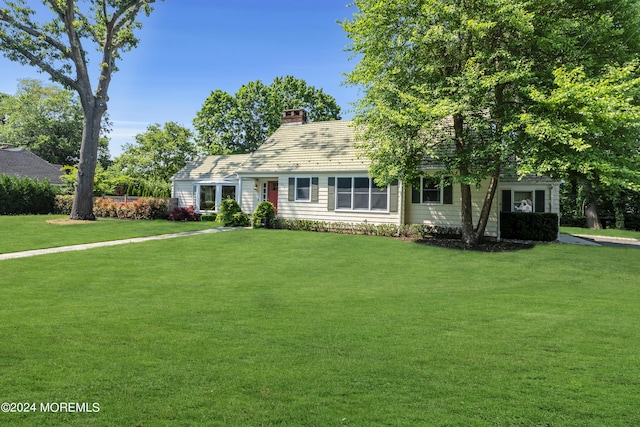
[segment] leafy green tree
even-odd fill
[[[139,42],[134,33],[142,26],[136,19],[141,12],[148,15],[155,0],[94,0],[81,2],[74,0],[42,0],[53,14],[52,18],[43,12],[40,21],[34,10],[23,0],[4,1],[4,7],[0,7],[0,50],[8,59],[36,67],[50,75],[51,79],[77,92],[83,109],[83,130],[78,169],[78,177],[71,215],[71,219],[95,219],[93,212],[93,185],[98,156],[102,119],[107,109],[109,85],[121,53],[136,47]],[[93,44],[101,55],[95,87],[92,86],[88,64],[88,55],[84,44]]]
[[[333,97],[297,78],[290,76],[276,78],[268,87],[259,80],[245,84],[233,96],[221,90],[214,90],[207,99],[193,122],[197,135],[197,143],[200,149],[208,154],[237,153],[253,152],[281,125],[283,111],[287,109],[306,108],[309,121],[335,120],[340,119],[340,108]]]
[[[8,144],[19,147],[23,147],[53,164],[74,165],[78,163],[82,138],[83,120],[83,110],[77,97],[73,92],[56,85],[44,85],[39,80],[25,79],[20,81],[15,97],[6,95],[0,99],[0,117],[4,118],[0,124],[0,144]],[[109,161],[108,139],[102,137],[99,142],[98,159],[100,163],[105,164]],[[102,126],[103,133],[109,130],[105,115]]]
[[[624,67],[611,67],[595,78],[588,78],[583,68],[577,68],[570,71],[561,68],[555,71],[555,88],[549,91],[533,90],[530,94],[537,105],[521,116],[527,138],[524,139],[522,165],[524,170],[533,170],[551,175],[562,176],[579,183],[586,201],[586,218],[588,228],[600,228],[597,206],[598,198],[608,196],[615,200],[623,190],[640,191],[640,106],[637,99],[640,94],[640,70],[636,62]]]
[[[170,178],[178,171],[185,166],[187,161],[191,160],[196,153],[196,147],[190,130],[174,122],[168,122],[162,127],[158,124],[149,125],[146,132],[136,135],[134,144],[125,143],[123,153],[115,159],[111,168],[131,177],[169,182]]]
[[[355,117],[362,148],[372,161],[372,173],[381,184],[398,178],[410,182],[422,173],[423,160],[429,155],[444,166],[442,174],[450,176],[460,184],[462,240],[467,243],[476,243],[483,238],[502,167],[513,162],[520,173],[546,171],[545,165],[558,153],[548,150],[543,153],[538,150],[541,142],[529,124],[547,118],[552,121],[556,112],[551,108],[542,108],[537,93],[547,93],[558,87],[554,75],[563,67],[570,72],[581,65],[589,79],[599,75],[605,66],[620,67],[638,53],[640,20],[637,1],[623,0],[600,2],[533,0],[478,0],[470,2],[397,0],[393,2],[378,0],[355,0],[359,11],[352,20],[343,22],[343,27],[351,39],[350,50],[360,61],[347,77],[348,82],[362,87],[364,96],[358,103]],[[472,187],[488,181],[477,223],[472,218]],[[532,159],[524,165],[517,162],[524,154]],[[580,147],[569,145],[574,152]]]

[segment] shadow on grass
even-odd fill
[[[476,245],[471,245],[463,243],[459,237],[434,237],[430,238],[416,239],[414,243],[441,247],[454,250],[486,252],[509,252],[528,249],[532,249],[535,245],[534,243],[503,240],[501,241],[486,240]]]

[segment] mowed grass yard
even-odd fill
[[[164,220],[122,220],[107,218],[100,218],[95,221],[65,222],[69,215],[31,215],[29,216],[0,216],[0,253],[5,253],[97,242],[191,231],[212,228],[221,224],[210,222],[175,222]]]
[[[485,253],[451,250],[385,238],[267,230],[243,230],[12,260],[0,261],[0,402],[98,402],[99,413],[0,413],[0,426],[635,426],[640,422],[640,252],[636,249],[544,244],[533,249],[506,253]]]

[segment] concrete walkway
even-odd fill
[[[99,242],[58,247],[0,254],[0,260],[13,259],[28,257],[47,254],[74,251],[78,251],[100,247],[112,246],[156,240],[161,240],[194,235],[214,233],[228,231],[243,229],[242,227],[235,228],[231,227],[216,228],[193,231],[169,234],[151,236],[125,239],[112,241]]]
[[[94,248],[112,246],[156,240],[161,240],[187,236],[213,233],[245,229],[241,227],[223,227],[209,229],[177,233],[108,241],[74,245],[33,250],[0,254],[0,260],[15,259],[47,254],[86,250]],[[640,240],[636,239],[618,238],[599,236],[560,234],[558,241],[559,243],[591,246],[613,246],[634,247],[640,249]]]

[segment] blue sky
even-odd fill
[[[342,110],[343,118],[351,118],[352,103],[358,98],[358,89],[343,85],[344,75],[356,65],[345,50],[349,41],[337,21],[351,18],[356,9],[348,6],[350,0],[166,0],[156,3],[151,17],[141,19],[144,27],[138,34],[141,41],[136,49],[124,54],[118,72],[114,74],[109,93],[110,98],[108,114],[113,124],[110,149],[113,158],[121,153],[121,144],[134,141],[134,135],[145,131],[149,124],[173,121],[188,127],[212,90],[220,89],[233,94],[246,82],[261,80],[268,85],[276,76],[293,75],[335,97]],[[14,63],[0,56],[0,92],[14,94],[20,78],[35,78],[47,81],[48,75],[36,72],[33,68]]]

